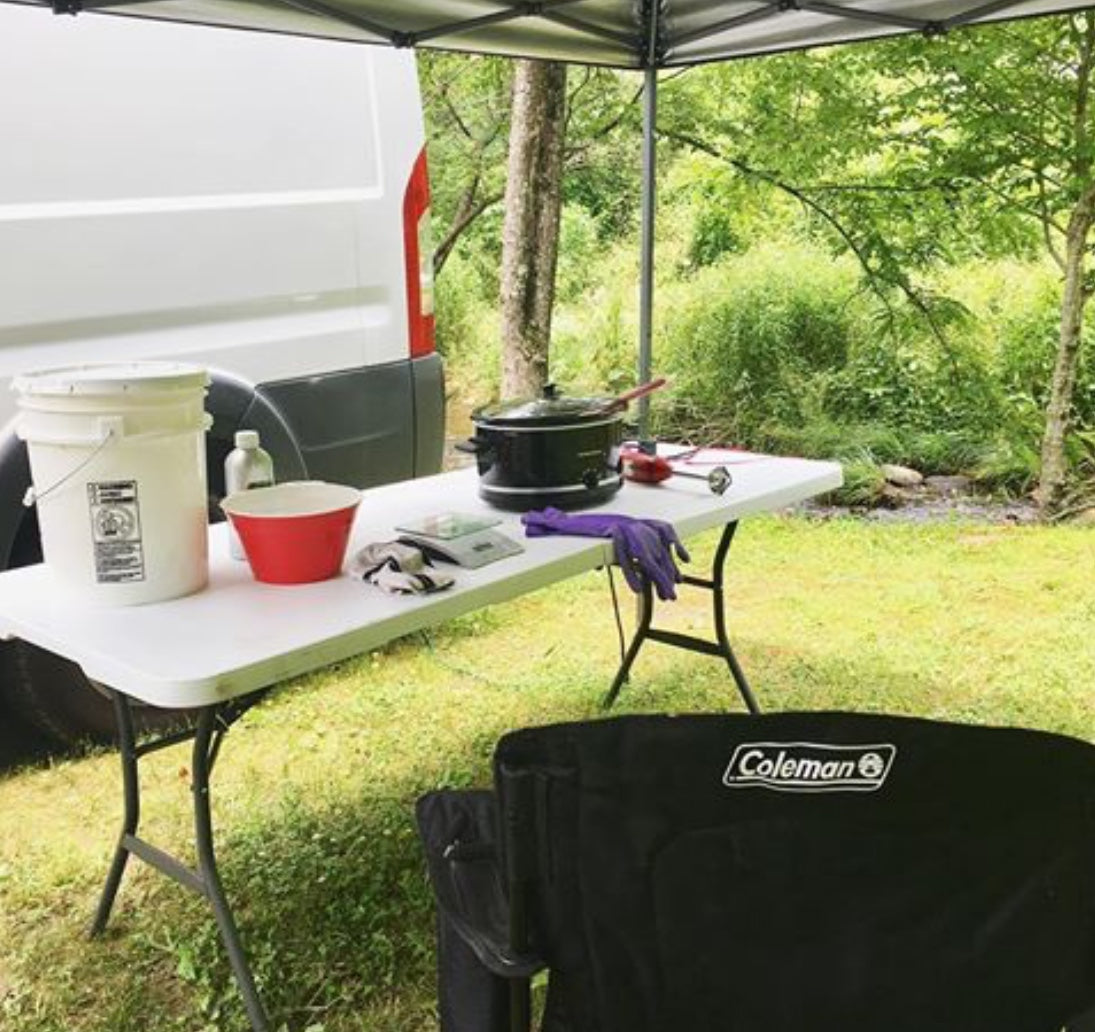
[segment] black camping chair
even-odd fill
[[[1095,995],[1095,746],[1054,734],[865,715],[817,713],[756,716],[630,717],[517,731],[502,738],[495,755],[496,792],[438,792],[422,798],[417,811],[439,909],[440,1005],[442,1032],[525,1032],[530,1026],[528,979],[541,967],[549,968],[545,1032],[1062,1032],[1090,1032]]]

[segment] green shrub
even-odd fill
[[[982,438],[960,432],[903,430],[884,424],[843,424],[820,418],[796,429],[773,425],[763,429],[758,446],[775,453],[876,465],[891,463],[911,466],[927,474],[975,474],[992,454],[991,445]]]
[[[587,268],[585,290],[575,303],[557,306],[554,314],[550,367],[551,378],[569,392],[616,392],[635,385],[638,342],[636,288],[638,263],[632,247],[606,251],[597,267],[598,279],[593,281]]]
[[[848,459],[842,463],[844,480],[843,485],[827,497],[828,500],[841,505],[873,507],[880,502],[886,484],[885,479],[877,465],[868,458]]]
[[[467,348],[467,341],[474,336],[480,302],[481,286],[473,266],[462,257],[459,252],[453,252],[436,279],[434,295],[436,340],[438,351],[447,358],[460,356]]]
[[[1004,398],[998,384],[993,380],[988,361],[972,341],[957,335],[944,346],[921,330],[919,335],[909,334],[899,341],[879,334],[856,342],[847,365],[832,377],[827,400],[829,414],[846,420],[862,422],[874,420],[911,430],[987,433],[999,426]]]
[[[688,251],[689,265],[694,268],[700,268],[712,265],[725,255],[740,250],[740,241],[737,236],[735,223],[732,213],[717,204],[698,208],[693,217],[692,233]]]
[[[479,278],[474,264],[466,261],[458,251],[452,255],[435,282],[435,319],[438,349],[447,361],[446,374],[451,389],[468,400],[477,402],[486,401],[496,395],[500,377],[499,336],[496,305],[484,298],[484,287]]]
[[[759,446],[768,451],[810,458],[867,461],[878,463],[907,461],[907,450],[900,434],[892,428],[881,424],[840,424],[819,418],[799,427],[788,427],[770,423],[759,435]]]
[[[1001,437],[987,449],[983,458],[973,471],[976,478],[985,488],[1005,491],[1017,494],[1027,494],[1037,483],[1040,467],[1040,452],[1036,441]]]
[[[994,328],[997,334],[997,375],[1010,400],[1019,403],[1030,402],[1041,411],[1046,404],[1058,345],[1060,321],[1059,284],[1043,282],[1027,307],[1005,311]],[[1089,308],[1080,357],[1074,396],[1074,409],[1077,425],[1085,427],[1095,426],[1095,359],[1091,356],[1095,343],[1095,329],[1092,325],[1093,310]]]
[[[1009,427],[1008,434],[1029,435],[1031,430],[1030,409],[1036,412],[1034,432],[1039,435],[1058,344],[1061,292],[1060,270],[1050,262],[1001,261],[970,263],[944,271],[945,289],[960,297],[978,318],[979,331],[990,366],[990,373],[1005,399],[1003,417],[1015,426]],[[1074,400],[1075,416],[1080,427],[1095,427],[1095,311],[1088,308]]]
[[[556,284],[556,306],[578,299],[590,285],[590,269],[595,266],[603,251],[597,219],[581,205],[564,205],[561,215],[560,234]]]
[[[823,395],[827,376],[845,364],[855,332],[857,310],[852,300],[858,287],[854,269],[798,242],[781,242],[751,249],[744,255],[727,258],[696,275],[666,320],[665,362],[675,381],[675,398],[681,411],[700,415],[704,422],[724,427],[727,436],[749,441],[764,424],[799,425]]]
[[[779,241],[729,258],[670,288],[671,314],[667,317],[665,356],[677,381],[670,408],[663,415],[659,429],[668,435],[728,441],[775,452],[845,460],[862,473],[844,496],[869,498],[877,478],[868,468],[887,462],[909,465],[929,474],[967,473],[1005,490],[1026,491],[1036,478],[1042,402],[1032,387],[1048,379],[1046,333],[1055,333],[1055,283],[1049,280],[1037,289],[1010,290],[1005,276],[991,293],[992,276],[971,276],[977,289],[949,295],[951,282],[924,285],[942,340],[906,300],[894,297],[886,307],[862,293],[859,271],[798,242]],[[1025,268],[1026,279],[1036,284],[1038,269]]]

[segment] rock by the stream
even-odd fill
[[[921,493],[911,487],[900,487],[888,481],[881,489],[877,498],[877,504],[882,507],[894,509],[899,509],[914,503],[921,497]]]
[[[944,496],[966,495],[970,494],[972,487],[972,481],[970,477],[959,475],[946,476],[937,475],[925,477],[924,487],[933,494]]]
[[[908,467],[894,464],[883,464],[880,468],[881,473],[888,483],[900,488],[912,488],[920,486],[924,481],[923,475],[917,471]]]

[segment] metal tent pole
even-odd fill
[[[650,63],[645,70],[642,164],[641,221],[641,256],[640,274],[638,383],[647,383],[652,377],[652,332],[656,195],[656,136],[657,98],[657,68]],[[639,399],[638,418],[638,434],[640,442],[648,441],[650,434],[649,417],[650,399],[648,395]]]

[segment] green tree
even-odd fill
[[[827,239],[836,250],[850,252],[859,263],[866,284],[883,307],[891,333],[899,335],[903,323],[894,295],[911,305],[945,349],[950,347],[946,326],[961,314],[951,302],[926,290],[917,274],[956,257],[956,250],[969,240],[968,224],[981,225],[975,213],[964,209],[951,180],[927,174],[919,159],[913,160],[915,121],[902,123],[890,99],[893,43],[800,54],[698,69],[666,88],[660,132],[671,144],[700,153],[734,172],[721,190],[723,209],[747,213],[746,239],[761,241],[771,236],[770,226],[791,224]],[[784,213],[789,205],[799,211],[790,221]],[[711,178],[712,170],[700,167],[697,174]]]
[[[557,262],[562,196],[562,182],[567,111],[567,65],[556,62],[521,60],[517,65],[514,80],[503,237],[501,298],[502,334],[502,393],[509,396],[536,395],[546,382]]]
[[[513,62],[495,58],[425,52],[419,55],[418,66],[427,121],[434,221],[441,231],[434,252],[435,272],[440,273],[461,236],[486,212],[501,201],[505,191],[507,141],[509,130]]]
[[[897,116],[914,113],[926,128],[922,133],[923,168],[929,176],[945,179],[1006,214],[1018,214],[1034,223],[1062,276],[1059,331],[1042,436],[1039,500],[1050,512],[1062,506],[1068,473],[1065,444],[1071,425],[1085,309],[1092,290],[1089,263],[1091,229],[1095,218],[1095,172],[1093,142],[1092,73],[1095,68],[1095,12],[1085,11],[1070,16],[962,33],[939,43],[907,43],[907,69],[894,111]]]
[[[1039,238],[1062,274],[1059,333],[1044,415],[1039,498],[1050,512],[1061,505],[1067,485],[1066,439],[1070,430],[1085,308],[1091,292],[1088,257],[1095,212],[1091,96],[1095,49],[1095,14],[1087,10],[1074,15],[952,33],[941,39],[910,38],[866,47],[796,55],[702,70],[678,81],[670,88],[663,131],[669,140],[716,158],[736,171],[739,192],[760,189],[800,204],[808,224],[857,257],[869,285],[894,317],[890,296],[897,290],[920,315],[952,360],[955,378],[963,377],[962,362],[948,329],[965,315],[960,306],[925,289],[918,272],[976,254],[1031,252]]]
[[[496,267],[500,265],[501,208],[506,186],[515,61],[422,51],[418,59],[428,133],[434,220],[438,233],[434,267],[439,273],[459,242],[474,235],[487,223],[477,247]],[[600,238],[607,242],[631,230],[638,198],[638,114],[639,82],[636,76],[605,69],[573,68],[568,78],[563,155],[563,203],[580,205],[595,219]]]

